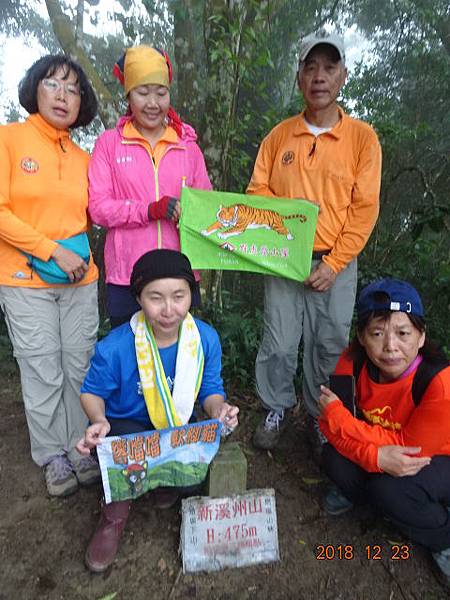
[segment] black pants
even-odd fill
[[[343,456],[330,444],[325,444],[323,448],[323,466],[329,478],[334,482],[347,498],[356,503],[369,503],[374,505],[382,514],[388,518],[411,540],[424,546],[434,553],[450,547],[450,456],[441,455],[433,457],[431,463],[414,476],[396,477],[383,473],[369,473]]]
[[[148,431],[154,428],[150,425],[146,425],[140,422],[128,419],[108,419],[111,426],[111,429],[107,437],[130,434]],[[197,495],[201,494],[203,487],[200,483],[199,485],[171,488],[169,489],[176,489],[181,496],[186,497]]]

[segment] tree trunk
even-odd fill
[[[59,42],[64,52],[78,62],[85,72],[93,87],[96,92],[99,102],[99,115],[105,127],[108,128],[113,127],[119,115],[119,112],[111,94],[99,76],[89,56],[81,44],[77,43],[74,29],[69,19],[63,12],[58,0],[45,0],[49,16],[55,35]]]
[[[202,32],[199,27],[198,13],[200,4],[198,0],[171,0],[170,6],[174,19],[174,55],[177,68],[177,95],[175,107],[185,121],[193,125],[198,130],[202,115],[202,108],[204,95],[203,90],[205,83],[203,77],[205,70],[201,63],[202,53]]]

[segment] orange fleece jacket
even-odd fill
[[[381,175],[381,149],[375,132],[369,125],[348,116],[339,108],[340,120],[332,130],[315,137],[308,129],[302,113],[280,123],[266,136],[260,147],[247,193],[257,195],[307,199],[319,203],[320,209],[313,250],[330,250],[330,254],[322,259],[337,273],[362,251],[376,222],[379,209],[379,198]]]
[[[412,396],[412,386],[415,370],[404,378],[390,383],[376,383],[370,379],[365,365],[358,378],[356,394],[357,406],[362,410],[365,421],[355,418],[344,406],[340,400],[333,401],[326,408],[319,419],[320,428],[332,445],[344,456],[356,463],[369,472],[381,472],[378,466],[378,448],[385,445],[417,446],[422,448],[419,456],[450,455],[450,367],[445,368],[432,379],[416,408]],[[334,373],[353,375],[353,363],[345,351],[339,360]]]
[[[56,130],[38,114],[33,114],[24,122],[0,126],[0,285],[38,288],[53,287],[40,279],[27,264],[27,259],[21,250],[47,261],[57,246],[54,240],[65,239],[87,230],[88,183],[87,174],[89,155],[72,142],[67,131]],[[85,285],[98,279],[98,271],[91,257],[87,274],[78,285]]]

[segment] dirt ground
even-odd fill
[[[235,398],[241,409],[241,425],[234,438],[239,440],[248,460],[248,489],[275,487],[281,559],[279,563],[206,574],[182,575],[178,552],[180,517],[178,509],[158,511],[152,507],[152,498],[142,498],[135,502],[116,563],[103,575],[89,574],[83,563],[84,550],[98,519],[99,488],[82,490],[67,499],[53,499],[47,496],[41,471],[32,462],[17,373],[13,369],[6,375],[1,373],[0,405],[2,409],[0,427],[0,600],[56,599],[73,600],[209,599],[234,600],[270,599],[433,600],[449,598],[450,594],[437,580],[427,553],[419,547],[410,546],[410,557],[404,560],[391,560],[391,543],[407,543],[389,524],[363,508],[338,518],[327,518],[319,505],[327,481],[311,459],[302,414],[297,414],[289,426],[280,447],[272,453],[255,451],[250,445],[251,431],[261,415],[256,399]],[[353,560],[317,560],[317,545],[342,545],[353,546]],[[382,560],[367,560],[366,546],[381,545]]]

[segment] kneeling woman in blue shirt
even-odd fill
[[[134,266],[131,278],[131,285],[142,310],[135,314],[129,322],[115,329],[97,345],[91,365],[81,389],[81,403],[91,423],[77,447],[80,453],[88,454],[106,435],[118,435],[187,424],[194,416],[194,405],[197,399],[208,416],[225,422],[231,430],[238,425],[238,408],[226,403],[221,374],[221,347],[217,333],[211,326],[191,316],[189,312],[195,280],[189,261],[185,255],[173,250],[154,250],[143,255]],[[121,501],[103,505],[99,524],[86,552],[86,564],[93,572],[103,572],[113,561],[118,549],[119,541],[127,520],[131,501]],[[172,488],[160,488],[155,491],[155,505],[167,508],[179,499],[179,490]]]

